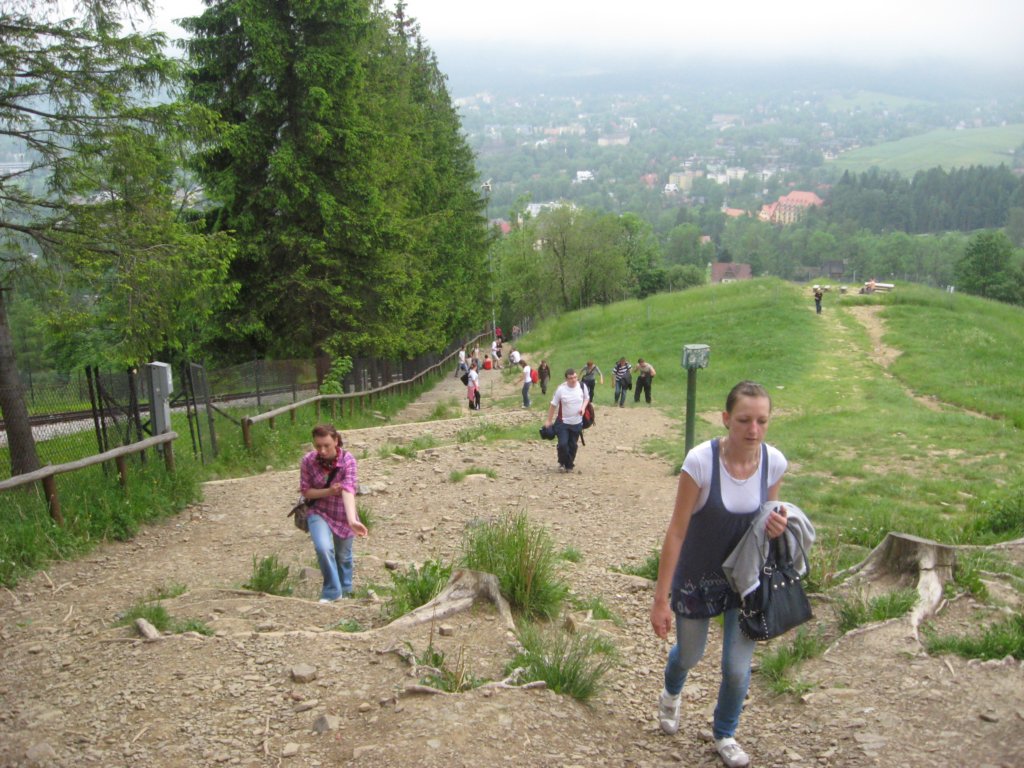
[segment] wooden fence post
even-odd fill
[[[64,525],[59,498],[57,494],[56,481],[54,476],[50,475],[42,479],[44,491],[46,497],[51,518],[60,526]]]
[[[119,481],[122,488],[126,488],[127,484],[127,464],[125,456],[119,456],[115,458],[115,462],[119,477]]]
[[[165,464],[166,468],[169,473],[173,473],[175,470],[175,462],[173,450],[173,445],[170,441],[162,445]]]
[[[252,450],[253,447],[251,433],[251,420],[247,417],[243,417],[241,421],[243,436],[243,443],[247,449]]]

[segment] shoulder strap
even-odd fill
[[[329,473],[324,484],[321,488],[326,489],[330,487],[334,479],[341,467],[336,463]],[[312,500],[306,499],[304,503],[308,506],[312,506],[317,500]],[[342,458],[344,457],[345,453],[343,450],[342,454]]]

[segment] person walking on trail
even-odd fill
[[[547,361],[542,359],[541,363],[538,367],[538,380],[542,391],[542,395],[546,395],[548,383],[551,377],[551,371]]]
[[[530,408],[531,404],[530,395],[530,391],[532,384],[532,369],[524,359],[520,359],[519,364],[523,374],[522,392],[523,408]]]
[[[653,379],[656,374],[655,368],[641,357],[637,359],[636,374],[634,393],[634,402],[639,402],[642,392],[648,405],[652,402],[651,388]]]
[[[357,464],[353,455],[342,449],[342,437],[331,424],[320,424],[312,429],[312,449],[300,461],[300,493],[309,503],[307,517],[309,531],[323,579],[319,603],[329,603],[351,595],[353,588],[354,559],[352,554],[354,537],[367,537],[368,529],[359,519],[355,499],[357,484]]]
[[[623,408],[626,400],[626,392],[632,388],[632,365],[628,363],[625,357],[621,357],[613,369],[613,374],[615,385],[614,402]]]
[[[565,373],[565,381],[557,387],[550,403],[544,427],[554,426],[557,439],[557,460],[562,471],[571,473],[574,469],[579,438],[582,431],[583,416],[586,406],[590,400],[586,387],[579,382],[576,371],[570,367]]]
[[[586,364],[579,374],[581,382],[587,389],[592,402],[595,398],[595,390],[598,377],[602,386],[604,383],[603,374],[598,366],[596,366],[593,360],[588,360]]]
[[[665,640],[675,619],[675,642],[669,653],[664,673],[664,688],[658,700],[658,718],[662,732],[673,736],[679,729],[680,695],[688,674],[704,655],[710,619],[724,613],[721,685],[713,718],[713,735],[718,753],[727,767],[742,768],[751,764],[748,755],[734,739],[749,684],[755,642],[742,633],[739,622],[741,599],[728,582],[722,566],[760,511],[763,502],[779,499],[779,489],[788,464],[781,452],[763,442],[771,415],[771,399],[763,386],[743,380],[729,392],[722,418],[727,434],[694,447],[687,455],[680,473],[673,512],[662,546],[650,621],[656,635]],[[787,520],[784,509],[770,512],[766,520],[767,535],[773,539],[785,533]]]
[[[467,389],[467,397],[469,401],[469,406],[470,410],[480,410],[480,399],[479,376],[476,363],[471,363],[468,374]]]
[[[813,294],[816,312],[817,314],[821,314],[822,310],[823,289],[819,286],[815,285]]]

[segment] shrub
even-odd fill
[[[599,692],[602,679],[614,665],[614,648],[608,640],[592,633],[569,635],[564,632],[553,630],[543,631],[528,622],[520,630],[517,636],[522,648],[508,665],[507,673],[521,667],[525,681],[543,680],[552,691],[571,696],[580,701],[586,702]]]
[[[1024,483],[1018,483],[1013,486],[1005,489],[989,498],[976,501],[972,504],[971,512],[975,517],[966,530],[968,540],[983,543],[1015,538],[1024,537]]]
[[[532,525],[523,513],[515,515],[507,515],[497,521],[476,526],[470,529],[463,543],[463,553],[460,562],[464,567],[494,574],[504,595],[512,608],[527,617],[541,616],[551,618],[557,615],[568,592],[568,587],[559,577],[556,569],[558,560],[550,534],[543,528]]]
[[[391,619],[397,618],[430,601],[441,591],[451,576],[452,566],[446,565],[439,561],[428,560],[419,568],[410,565],[405,572],[390,572],[392,583],[391,598],[385,607],[385,613]]]
[[[576,547],[569,546],[564,548],[559,555],[560,559],[575,563],[581,562],[583,558],[582,554]]]
[[[279,562],[276,555],[272,555],[259,560],[253,555],[253,573],[249,580],[242,585],[244,589],[273,595],[286,596],[291,595],[293,590],[291,583],[289,567]]]
[[[436,649],[431,643],[421,657],[416,655],[411,644],[406,643],[418,667],[427,667],[427,674],[420,678],[420,683],[450,693],[457,693],[472,689],[481,685],[484,681],[475,677],[469,670],[466,662],[464,646],[460,648],[459,654],[454,670],[447,666],[445,653]]]

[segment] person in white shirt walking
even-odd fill
[[[530,408],[531,404],[530,395],[530,391],[532,383],[532,372],[531,368],[525,360],[520,359],[519,364],[523,374],[522,394],[523,404],[523,408]]]
[[[555,391],[548,410],[545,427],[550,427],[554,424],[557,440],[557,458],[562,471],[570,472],[574,470],[579,438],[583,427],[583,415],[590,398],[587,389],[579,381],[575,369],[570,368],[565,371],[565,382],[559,385]]]

